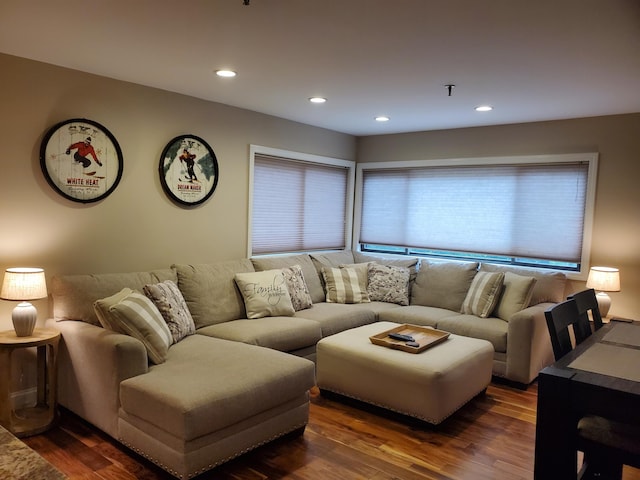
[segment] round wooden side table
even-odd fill
[[[24,437],[40,433],[50,428],[57,418],[57,357],[60,332],[56,330],[36,328],[30,337],[18,337],[13,330],[0,332],[0,424],[17,437]],[[11,399],[12,373],[12,354],[16,349],[35,347],[37,351],[37,401],[36,406],[14,410]]]

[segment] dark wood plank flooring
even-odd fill
[[[201,476],[197,480],[222,479],[260,480],[265,479],[322,480],[426,480],[509,480],[532,479],[537,389],[536,383],[524,391],[492,382],[485,394],[480,395],[443,423],[436,427],[338,398],[323,396],[315,389],[312,393],[310,421],[303,436],[280,439],[229,462]],[[173,478],[64,409],[58,427],[40,435],[23,440],[73,480],[166,480]],[[640,470],[625,467],[624,480],[640,480]]]

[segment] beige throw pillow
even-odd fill
[[[503,292],[495,310],[496,316],[506,321],[508,321],[513,314],[528,307],[536,281],[535,277],[522,276],[509,272],[505,272]]]
[[[151,300],[144,295],[126,288],[111,297],[96,301],[94,305],[98,318],[116,332],[126,334],[138,339],[144,344],[150,360],[156,364],[163,363],[166,359],[169,347],[173,341],[172,335],[162,316]]]
[[[463,304],[462,313],[475,315],[484,318],[490,316],[499,300],[504,278],[504,273],[500,272],[493,273],[485,272],[478,272],[473,280]]]
[[[331,303],[341,303],[345,304],[364,303],[370,302],[367,290],[367,273],[361,268],[357,268],[344,266],[339,268],[323,267],[322,272],[325,283],[326,293],[326,302]]]
[[[247,273],[237,273],[235,276],[235,281],[244,299],[247,318],[252,319],[274,316],[292,316],[295,312],[287,286],[285,276],[281,269]]]

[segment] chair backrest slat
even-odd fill
[[[603,326],[603,322],[597,301],[595,290],[591,288],[575,293],[568,297],[568,299],[575,299],[579,313],[589,318],[589,311],[591,314],[591,318],[592,318],[595,330],[599,329]]]
[[[556,361],[572,350],[573,346],[569,327],[573,329],[576,345],[585,340],[591,334],[591,330],[588,317],[580,314],[575,299],[569,299],[545,310],[545,316],[550,335],[553,350]]]

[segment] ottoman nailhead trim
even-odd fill
[[[457,405],[453,411],[440,419],[435,419],[412,413],[409,413],[393,407],[368,400],[342,391],[320,387],[321,391],[323,389],[335,393],[366,403],[414,418],[416,418],[432,424],[437,425],[458,411],[462,407],[483,391],[486,389],[483,389],[477,392],[466,400]]]

